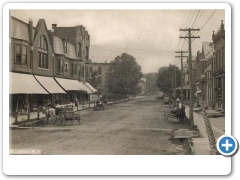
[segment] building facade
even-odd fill
[[[65,31],[61,31],[61,33],[62,37],[57,36],[54,29],[48,30],[44,19],[40,19],[35,27],[33,27],[33,23],[31,19],[26,23],[14,17],[11,17],[10,28],[10,50],[11,54],[10,59],[10,90],[9,94],[10,98],[10,111],[12,112],[27,109],[28,112],[33,111],[44,103],[44,100],[49,99],[52,104],[64,104],[73,103],[77,98],[82,101],[89,100],[89,94],[96,92],[94,88],[84,80],[90,75],[88,75],[86,69],[85,64],[90,68],[89,53],[90,37],[83,26],[77,26],[73,28],[64,28]],[[72,29],[77,30],[71,36]],[[55,25],[52,26],[56,29]]]
[[[213,30],[212,38],[214,45],[214,54],[212,70],[213,82],[213,107],[217,109],[225,109],[225,30],[224,25],[222,20],[221,22],[220,29],[217,29],[219,30],[215,33]]]
[[[110,64],[106,62],[104,63],[92,63],[91,62],[90,67],[91,65],[90,70],[91,75],[94,71],[95,73],[96,82],[95,86],[97,87],[95,87],[99,92],[101,94],[106,97],[108,96],[108,89],[107,80],[107,76],[109,65]]]

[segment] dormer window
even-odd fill
[[[39,60],[38,67],[41,68],[48,69],[48,48],[47,41],[45,36],[40,36],[39,40],[38,53],[38,62]]]

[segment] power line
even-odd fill
[[[188,24],[189,27],[190,25],[190,24],[192,20],[192,19],[194,16],[196,10],[194,10],[193,14]]]
[[[205,10],[202,10],[200,15],[199,16],[199,17],[195,24],[194,25],[194,26],[197,25],[198,22],[202,15],[204,11]]]
[[[217,9],[215,9],[215,10],[209,18],[205,23],[200,29],[200,30],[203,29],[203,28],[208,22],[214,14],[215,13]]]
[[[193,23],[192,24],[191,28],[193,28],[193,26],[197,18],[200,11],[199,9],[198,12]]]
[[[214,10],[214,11],[208,19],[203,25],[200,29],[200,31],[199,31],[192,35],[197,35],[204,27],[209,21],[215,13],[217,9]],[[192,41],[193,42],[195,39]]]

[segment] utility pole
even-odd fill
[[[175,86],[174,90],[174,94],[175,100],[177,98],[176,95],[176,71],[177,67],[175,65],[174,70],[175,77],[174,80],[174,88]]]
[[[194,31],[200,31],[199,27],[198,29],[189,28],[187,29],[180,29],[180,31],[186,31],[188,32],[188,36],[180,36],[180,38],[188,39],[189,47],[189,55],[188,59],[189,65],[189,71],[190,87],[190,110],[189,115],[190,121],[190,125],[192,128],[194,124],[193,109],[193,96],[194,98],[193,86],[194,84],[192,74],[192,58],[191,45],[192,39],[197,38],[201,38],[198,36],[192,36],[191,32]]]
[[[173,73],[172,75],[172,86],[171,97],[172,99],[173,89]]]
[[[183,53],[187,53],[189,51],[177,51],[174,53],[181,53],[181,56],[174,56],[176,57],[180,57],[181,59],[181,104],[183,104],[183,57],[189,57],[187,56],[183,56]]]

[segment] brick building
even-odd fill
[[[109,63],[105,62],[106,63],[91,63],[91,67],[90,69],[92,74],[94,70],[95,71],[97,72],[96,81],[97,81],[96,86],[97,90],[103,95],[107,97],[108,95],[107,78],[107,74],[109,66]]]
[[[34,28],[32,20],[26,23],[14,17],[11,17],[10,28],[11,32],[10,33],[11,38],[10,49],[11,54],[10,61],[10,111],[19,111],[20,107],[31,111],[43,104],[43,100],[49,99],[54,104],[66,104],[74,101],[77,96],[82,101],[90,98],[88,95],[97,91],[88,83],[84,82],[86,77],[87,77],[85,63],[90,63],[88,57],[89,51],[90,39],[83,26],[77,26],[78,32],[82,30],[83,37],[74,38],[77,42],[73,43],[73,36],[76,37],[76,34],[71,35],[67,28],[63,28],[67,31],[65,37],[59,37],[55,34],[54,29],[48,31],[46,24],[44,19],[40,19]],[[61,31],[62,34],[63,35],[65,31]],[[81,43],[84,46],[80,46]]]
[[[218,29],[216,33],[213,30],[212,38],[214,45],[214,56],[212,66],[213,86],[213,107],[217,109],[225,109],[225,30],[224,25],[222,20],[221,22],[220,29]]]

